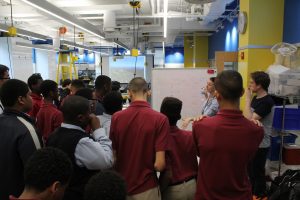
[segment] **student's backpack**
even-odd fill
[[[268,200],[300,200],[300,170],[288,170],[281,175],[283,176],[279,176],[275,178],[271,185]]]

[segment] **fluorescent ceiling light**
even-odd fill
[[[167,17],[168,19],[167,13],[168,15],[168,0],[164,0],[164,38],[168,37],[167,36],[167,19],[168,21]]]
[[[78,20],[69,14],[62,10],[56,7],[50,3],[44,0],[21,0],[24,2],[48,14],[65,22],[91,34],[102,39],[104,39],[104,36],[99,33],[96,33],[96,32],[85,27],[83,26],[85,25],[79,25],[79,23],[77,23],[81,20]],[[55,13],[49,10],[54,10],[58,11],[61,15]],[[83,24],[87,22],[81,22]],[[44,8],[45,7],[48,7],[48,9]],[[62,16],[63,14],[64,16],[64,17]],[[44,7],[42,6],[44,5]],[[68,18],[70,19],[67,19]]]
[[[17,33],[17,35],[27,37],[38,40],[46,41],[46,39],[39,38],[32,36],[19,33]]]
[[[21,42],[16,42],[16,45],[20,47],[31,48],[33,48],[41,50],[56,52],[58,52],[58,50],[56,50],[53,48],[45,46],[35,45],[25,43]]]
[[[90,47],[83,45],[72,42],[71,41],[61,40],[62,44],[65,45],[81,49],[86,49],[84,50],[92,51],[96,53],[99,53],[104,55],[108,55],[107,53],[96,50],[91,47]]]

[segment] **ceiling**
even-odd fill
[[[216,0],[212,3],[204,4],[192,4],[188,3],[184,0],[168,0],[168,12],[164,13],[165,0],[141,0],[141,7],[136,15],[135,24],[135,28],[139,31],[134,31],[133,20],[133,9],[129,5],[129,0],[31,0],[27,0],[31,2],[38,2],[42,9],[49,10],[60,16],[67,16],[69,20],[74,21],[86,29],[75,27],[75,39],[77,43],[83,43],[89,46],[112,46],[117,45],[113,42],[118,40],[130,48],[134,47],[143,48],[150,46],[160,46],[164,40],[166,45],[178,45],[182,44],[182,39],[184,35],[190,35],[196,32],[199,35],[211,35],[220,25],[220,23],[231,15],[236,16],[237,12],[237,0]],[[14,25],[19,28],[46,36],[53,39],[59,39],[58,28],[64,26],[67,28],[67,33],[63,36],[65,40],[74,41],[74,25],[69,23],[32,6],[21,0],[12,0]],[[0,0],[0,24],[6,24],[10,25],[10,0]],[[164,16],[168,16],[167,25],[167,37],[164,39]],[[102,35],[105,39],[101,39],[87,30],[92,30],[92,32]],[[78,37],[81,31],[84,35],[84,41]],[[133,39],[134,32],[138,39]]]

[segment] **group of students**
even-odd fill
[[[257,90],[257,95],[251,103],[251,95],[247,91],[247,119],[240,110],[240,98],[244,93],[242,76],[236,71],[226,71],[219,73],[217,77],[209,80],[211,89],[207,87],[208,94],[207,101],[201,116],[194,119],[192,132],[179,129],[176,124],[181,118],[182,101],[174,97],[167,97],[162,101],[160,112],[154,111],[146,100],[150,94],[147,82],[141,77],[132,79],[128,86],[128,94],[132,103],[123,111],[121,93],[111,91],[111,81],[109,77],[102,75],[96,78],[94,91],[86,88],[78,88],[78,81],[71,81],[70,95],[63,97],[58,109],[54,102],[58,102],[58,89],[56,83],[49,80],[41,81],[40,90],[43,101],[35,117],[29,117],[33,108],[31,95],[39,91],[35,82],[31,85],[15,79],[9,80],[8,70],[0,65],[0,95],[3,111],[0,117],[0,127],[1,133],[0,150],[0,199],[24,199],[57,200],[62,198],[66,200],[97,199],[124,200],[154,200],[158,199],[175,200],[193,199],[206,200],[223,199],[238,200],[253,199],[252,193],[262,199],[265,194],[265,189],[254,170],[261,172],[261,167],[264,160],[266,146],[260,146],[265,132],[265,138],[269,137],[258,121],[266,116],[268,109],[264,102],[273,103],[268,99],[262,102],[261,99],[267,97],[267,93],[258,92],[266,86],[260,77],[267,77],[262,71],[251,75],[253,91]],[[219,110],[214,112],[214,117],[204,113],[210,108],[215,110],[216,104]],[[44,140],[40,141],[40,132]],[[196,157],[200,157],[199,165]],[[109,168],[115,171],[106,171]]]

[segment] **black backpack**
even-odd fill
[[[281,175],[283,176],[279,176],[275,178],[271,185],[268,200],[300,200],[300,170],[288,170]]]

